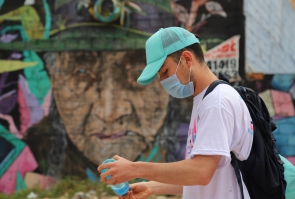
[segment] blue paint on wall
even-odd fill
[[[285,91],[288,92],[295,80],[295,74],[276,74],[278,75],[274,75],[271,83],[272,87],[276,89],[281,91]]]
[[[288,118],[279,120],[276,121],[277,127],[278,128],[274,131],[274,135],[277,140],[276,143],[277,148],[280,154],[284,156],[294,156],[295,154],[295,117],[290,117],[292,118]]]

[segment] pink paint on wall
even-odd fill
[[[287,157],[285,158],[289,161],[295,166],[295,157]]]
[[[52,93],[52,89],[50,89],[47,94],[45,98],[44,99],[42,106],[43,112],[44,112],[44,116],[47,116],[49,114],[49,110],[51,102]]]
[[[2,192],[6,194],[10,194],[14,192],[15,191],[16,183],[16,177],[18,170],[23,178],[27,172],[35,170],[38,166],[36,161],[34,157],[29,148],[29,147],[26,146],[23,150],[11,165],[3,175],[0,180],[0,192]]]
[[[292,98],[290,93],[275,90],[271,90],[271,95],[273,100],[275,112],[276,117],[277,116],[290,117],[295,115],[294,104],[293,106]]]
[[[18,85],[18,100],[20,116],[21,125],[20,126],[20,132],[23,136],[29,127],[30,121],[30,111],[25,98],[23,89],[20,83]]]

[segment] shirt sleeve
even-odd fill
[[[224,108],[215,107],[211,107],[203,112],[204,113],[199,113],[197,123],[197,132],[196,137],[191,153],[191,159],[196,155],[221,155],[222,157],[218,167],[223,167],[231,161],[230,152],[230,147],[232,139],[233,132],[234,126],[234,121],[232,116],[227,112],[226,112]]]

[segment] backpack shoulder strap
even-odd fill
[[[237,180],[239,188],[240,188],[241,194],[242,199],[244,199],[244,194],[243,189],[242,178],[239,167],[237,159],[234,153],[232,152],[230,152],[231,156],[231,164],[234,170]]]
[[[229,82],[228,82],[221,80],[216,80],[210,84],[204,95],[202,99],[203,99],[210,93],[215,89],[215,87],[219,85],[220,84],[228,84],[229,86]]]

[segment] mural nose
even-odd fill
[[[99,118],[104,121],[109,123],[114,121],[123,116],[131,114],[132,110],[132,106],[130,101],[127,98],[126,91],[124,91],[117,89],[109,88],[102,91],[101,96],[101,100],[102,98],[100,105],[97,109],[97,113]],[[111,88],[112,86],[113,85],[109,84]]]
[[[112,100],[106,101],[105,105],[103,108],[102,115],[100,115],[101,118],[107,122],[112,122],[121,117],[122,116],[131,114],[132,111],[131,104],[130,102],[118,99],[119,100]]]

